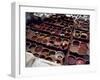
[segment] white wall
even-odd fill
[[[12,76],[11,78],[10,75],[10,71],[11,69],[10,70],[11,65],[10,67],[11,61],[10,63],[11,59],[11,38],[10,40],[11,36],[11,2],[16,1],[14,0],[1,0],[0,5],[0,11],[1,9],[0,16],[0,38],[1,36],[0,41],[0,80],[13,80]],[[97,32],[96,34],[97,34],[96,38],[95,42],[96,40],[95,44],[97,45],[95,50],[97,50],[94,52],[98,52],[100,56],[99,50],[100,36],[99,38],[100,30],[99,32],[100,26],[100,22],[99,24],[100,16],[100,5],[99,0],[15,0],[17,1],[21,1],[28,2],[26,1],[34,2],[34,4],[42,5],[44,4],[48,6],[61,6],[66,7],[66,5],[70,5],[83,6],[87,6],[87,8],[91,6],[95,7],[96,9],[97,7],[97,22],[98,22],[97,26],[95,26],[96,28],[94,29],[98,31]],[[99,63],[100,59],[98,55],[97,59],[98,57],[98,72],[96,73],[88,74],[90,73],[84,74],[66,74],[61,76],[57,76],[47,77],[49,76],[43,77],[37,77],[21,78],[19,80],[21,79],[24,80],[41,80],[39,79],[44,80],[69,80],[67,79],[72,80],[96,80],[100,79],[99,75],[100,73],[100,61]]]

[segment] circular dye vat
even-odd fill
[[[50,40],[54,41],[56,38],[57,37],[52,37],[54,36],[50,37]]]
[[[81,36],[82,39],[87,39],[87,34],[86,33],[82,33]]]
[[[47,49],[43,49],[41,52],[41,54],[48,55],[49,55],[49,50]]]
[[[50,37],[45,37],[44,39],[43,37],[42,43],[46,44],[50,39]]]
[[[80,58],[78,58],[77,57],[76,62],[77,65],[84,64],[86,63],[84,59]]]
[[[37,36],[33,36],[32,39],[34,42],[37,38]]]
[[[45,44],[49,41],[47,39],[43,39],[42,42],[44,44]]]
[[[85,35],[81,35],[82,40],[83,39],[86,39],[88,37]]]
[[[42,38],[38,38],[36,41],[40,43],[42,40]]]
[[[75,37],[79,38],[80,36],[80,31],[75,31]]]
[[[71,65],[75,65],[76,63],[76,58],[73,56],[68,56],[67,59],[67,64]]]
[[[45,55],[41,55],[38,57],[45,59],[47,57]]]
[[[55,56],[56,59],[61,60],[64,58],[64,53],[60,51],[58,51]]]
[[[78,51],[80,55],[86,55],[88,50],[88,45],[87,47],[86,43],[81,43]]]
[[[76,40],[74,40],[73,43],[74,44],[72,45],[79,46],[80,42]]]
[[[35,52],[40,52],[42,49],[42,47],[40,46],[38,46],[35,48]]]

